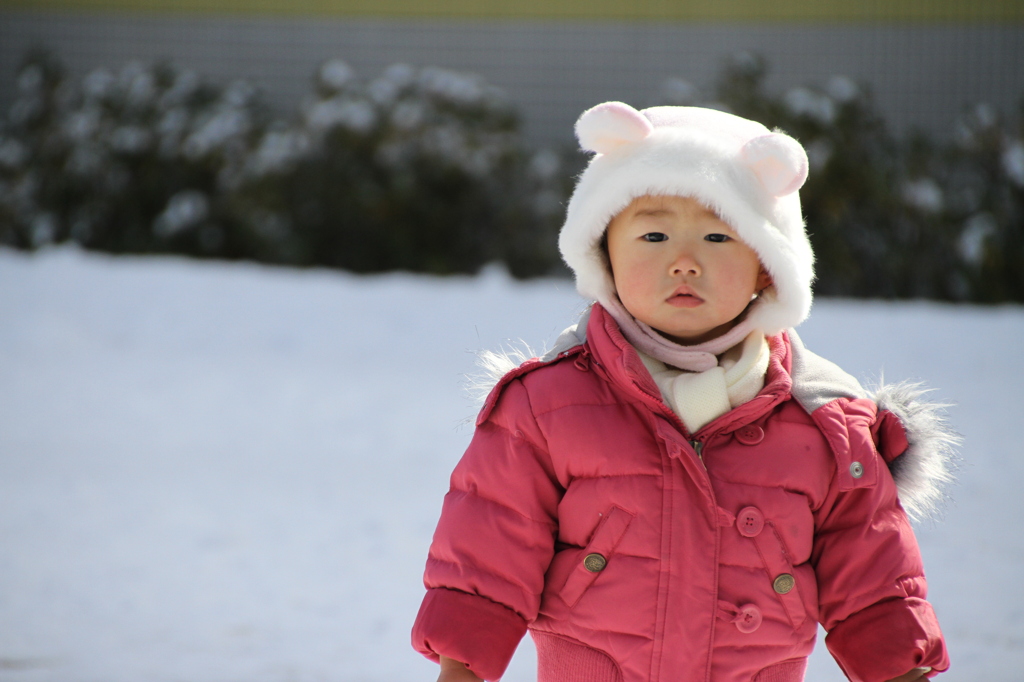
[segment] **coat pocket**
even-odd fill
[[[807,615],[797,582],[796,572],[780,536],[772,523],[767,522],[762,531],[753,538],[759,554],[769,575],[774,592],[781,603],[794,629],[798,629],[805,622]]]
[[[803,682],[807,661],[806,657],[805,658],[791,659],[768,667],[763,669],[754,677],[753,682]]]
[[[531,634],[535,644],[538,663],[537,682],[622,682],[623,677],[620,668],[608,654],[570,638],[550,633],[533,630]]]
[[[736,517],[735,523],[740,534],[752,540],[768,575],[773,591],[783,607],[794,629],[798,629],[806,621],[807,613],[801,596],[795,569],[786,548],[785,543],[772,522],[764,517],[760,510],[753,506],[742,509]],[[806,577],[806,570],[802,572]]]
[[[575,606],[584,593],[598,577],[614,560],[613,553],[635,515],[614,505],[599,523],[586,547],[579,552],[577,562],[560,591],[560,596],[570,608]]]

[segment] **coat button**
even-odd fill
[[[850,471],[852,478],[858,479],[862,477],[864,473],[864,468],[862,464],[858,461],[854,461],[850,466]]]
[[[604,556],[598,553],[590,553],[584,559],[583,564],[586,569],[591,572],[600,572],[606,567],[607,561]]]
[[[742,427],[735,432],[736,439],[742,444],[750,446],[760,443],[764,438],[764,430],[759,426],[751,424]]]
[[[736,521],[737,528],[740,534],[746,537],[755,537],[760,533],[764,525],[764,518],[761,512],[755,507],[750,506],[741,510],[738,515]]]
[[[753,604],[747,604],[739,607],[739,612],[735,618],[734,621],[738,630],[743,633],[748,634],[757,630],[761,625],[763,616],[759,608]]]
[[[794,576],[788,573],[783,573],[776,577],[773,583],[773,588],[776,593],[781,594],[786,594],[790,592],[795,585],[795,580]]]

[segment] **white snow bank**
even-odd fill
[[[420,598],[423,561],[450,472],[472,432],[461,423],[475,410],[460,388],[461,375],[473,371],[473,351],[521,338],[538,347],[552,340],[583,307],[567,281],[515,283],[500,272],[445,280],[407,275],[370,277],[163,258],[116,258],[56,248],[32,256],[0,249],[0,680],[77,682],[380,681],[436,679],[436,667],[410,650],[408,632]],[[801,330],[806,344],[861,377],[918,378],[938,388],[937,397],[958,402],[951,416],[966,438],[966,463],[944,521],[919,528],[935,604],[949,639],[955,666],[944,680],[1018,680],[1024,665],[1024,594],[1017,575],[1024,562],[1024,511],[1018,406],[1024,402],[1024,309],[822,301]],[[532,648],[526,644],[505,679],[509,682],[532,680]],[[820,645],[808,680],[842,680]]]

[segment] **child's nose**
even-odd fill
[[[699,263],[690,250],[681,250],[676,256],[671,265],[671,274],[675,276],[680,275],[698,276],[702,273]]]

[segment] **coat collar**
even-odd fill
[[[793,383],[791,374],[792,360],[789,340],[785,332],[768,338],[770,357],[764,387],[754,399],[713,420],[694,434],[689,434],[678,417],[664,402],[659,389],[634,348],[625,338],[614,319],[599,303],[594,303],[587,322],[584,352],[591,356],[592,361],[610,382],[642,402],[652,410],[665,416],[680,430],[689,437],[703,439],[721,432],[729,432],[758,419],[780,402],[789,399]]]

